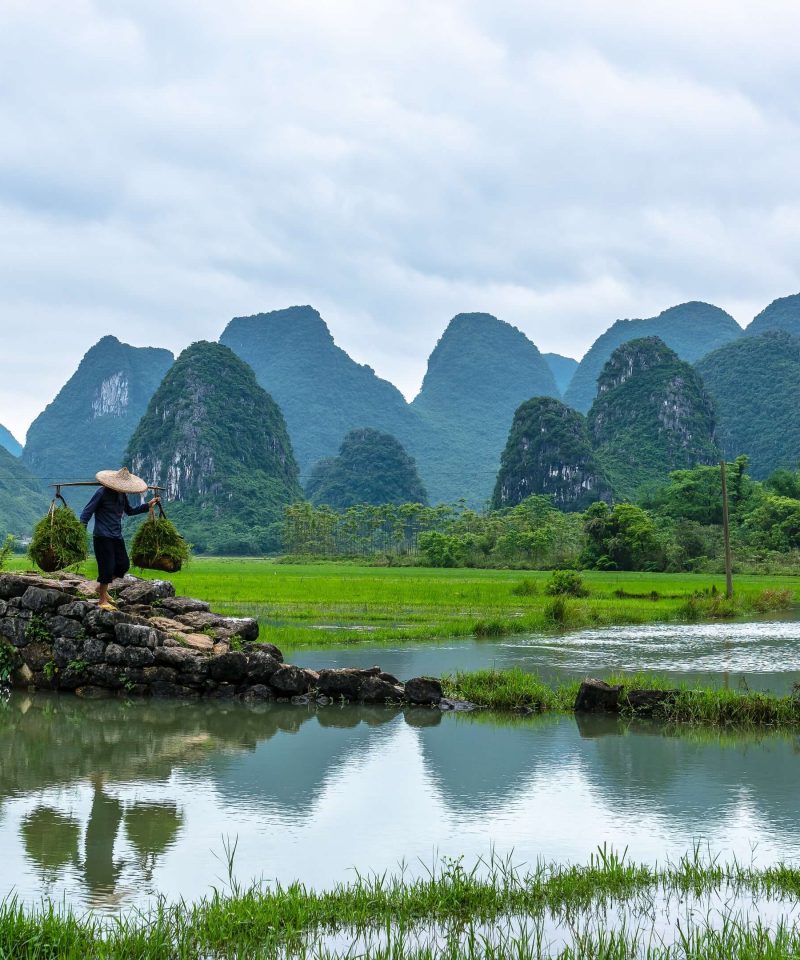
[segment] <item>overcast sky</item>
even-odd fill
[[[21,436],[95,341],[108,332],[134,344],[165,346],[177,351],[194,339],[217,339],[229,318],[303,302],[318,307],[340,345],[413,397],[424,373],[426,359],[450,317],[460,311],[487,311],[522,328],[540,348],[578,356],[617,317],[650,316],[675,303],[698,298],[719,304],[744,325],[770,300],[800,290],[800,4],[791,0],[647,0],[552,0],[243,2],[239,0],[102,0],[0,0],[0,420]]]

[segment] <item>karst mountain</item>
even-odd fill
[[[669,308],[654,318],[618,320],[596,340],[579,364],[564,395],[565,403],[584,413],[589,410],[597,394],[597,381],[606,362],[617,347],[632,340],[656,335],[683,360],[693,363],[710,351],[742,336],[742,329],[730,315],[718,307],[707,303],[694,301]]]
[[[750,471],[755,478],[764,478],[777,468],[797,469],[800,459],[800,338],[784,330],[771,330],[760,335],[744,337],[709,354],[697,363],[696,367],[716,404],[719,428],[719,438],[726,457],[731,460],[742,453],[750,457]]]
[[[21,456],[23,448],[13,435],[7,428],[0,424],[0,446],[16,457]]]
[[[611,501],[610,485],[593,452],[584,416],[557,399],[546,397],[537,397],[527,401],[517,409],[503,454],[491,505],[497,509],[516,505],[530,495],[550,496],[555,506],[566,511],[583,510],[597,500]]]
[[[91,479],[99,469],[115,469],[122,465],[124,451],[150,400],[173,361],[173,355],[168,350],[146,347],[141,348],[122,343],[114,336],[105,336],[87,352],[75,372],[55,398],[36,419],[29,429],[23,455],[23,462],[34,474],[47,482]]]
[[[369,428],[362,428],[348,432],[342,443],[337,457],[322,460],[314,467],[305,488],[308,499],[315,504],[326,504],[336,509],[343,509],[358,504],[382,505],[386,504],[427,503],[427,493],[421,481],[414,461],[395,437]]]
[[[224,345],[199,341],[183,351],[160,384],[131,440],[125,457],[132,470],[154,485],[163,486],[170,510],[187,539],[201,552],[253,554],[279,549],[284,506],[303,497],[285,419],[272,397],[257,383],[253,370]]]
[[[648,483],[662,483],[672,470],[717,462],[721,454],[717,441],[715,405],[698,373],[657,337],[646,337],[628,342],[617,348],[603,367],[598,382],[598,395],[588,415],[588,432],[597,459],[610,481],[615,497],[634,499]]]

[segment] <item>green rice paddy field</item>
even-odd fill
[[[551,573],[534,571],[379,567],[332,564],[289,565],[266,559],[197,558],[184,571],[171,577],[179,593],[205,599],[221,612],[256,616],[268,630],[270,640],[286,650],[353,643],[501,635],[533,631],[573,629],[587,626],[697,620],[754,615],[792,609],[800,596],[800,579],[787,576],[741,576],[736,579],[734,602],[724,599],[724,578],[716,575],[633,573],[586,571],[582,575],[589,596],[579,598],[550,596],[545,592]],[[85,574],[94,575],[92,564],[86,564]],[[25,567],[27,562],[18,559],[14,566]]]

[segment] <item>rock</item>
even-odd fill
[[[29,621],[15,617],[8,617],[0,621],[0,637],[8,641],[14,646],[18,648],[24,647],[29,643],[26,632]]]
[[[235,685],[228,683],[221,683],[221,684],[208,692],[209,699],[230,700],[235,696],[236,690]]]
[[[242,651],[248,654],[261,653],[266,653],[278,662],[284,662],[284,658],[282,653],[278,647],[271,643],[258,641],[259,642],[245,642],[242,646]]]
[[[124,648],[119,644],[112,642],[107,645],[105,651],[105,660],[107,664],[120,665],[124,663]]]
[[[213,649],[214,645],[214,640],[210,637],[204,634],[193,634],[182,635],[178,638],[178,642],[198,651],[210,653]]]
[[[679,691],[674,689],[670,690],[630,690],[624,698],[625,704],[634,712],[640,715],[651,715],[674,704]]]
[[[64,617],[81,620],[85,617],[92,608],[90,604],[84,601],[71,601],[71,602],[58,607],[56,612],[60,617]]]
[[[23,663],[12,672],[11,681],[13,686],[19,688],[31,686],[34,681],[34,676],[33,672],[27,664]]]
[[[443,696],[442,686],[439,680],[431,677],[416,677],[407,681],[404,689],[405,699],[414,704],[431,705],[439,704]]]
[[[84,634],[83,625],[77,620],[58,615],[51,618],[48,623],[48,627],[51,635],[74,639]]]
[[[144,682],[151,685],[157,683],[175,683],[178,675],[176,670],[165,666],[160,666],[150,665],[143,668],[142,673]]]
[[[51,644],[41,641],[34,641],[27,644],[21,651],[21,655],[24,661],[30,668],[34,672],[42,671],[46,665],[53,662],[53,648]]]
[[[104,661],[106,654],[106,643],[100,639],[92,637],[84,641],[82,658],[88,663],[92,664]]]
[[[125,623],[117,623],[114,629],[115,636],[117,643],[123,646],[133,646],[146,647],[153,651],[159,644],[159,638],[157,632],[148,626]]]
[[[438,704],[439,711],[467,712],[471,712],[480,709],[477,704],[468,701],[446,698],[442,698]]]
[[[587,679],[581,683],[573,708],[575,712],[617,712],[619,708],[619,700],[622,686],[613,686],[601,680],[593,679]]]
[[[185,614],[195,612],[208,612],[210,608],[209,603],[191,598],[173,596],[173,597],[162,598],[160,606],[174,614]]]
[[[276,697],[270,688],[263,684],[255,684],[244,693],[243,698],[244,702],[254,702],[273,701]]]
[[[118,599],[127,604],[136,604],[151,605],[155,602],[174,597],[175,591],[173,584],[165,580],[143,580],[124,587],[118,594]]]
[[[76,668],[69,666],[57,671],[55,675],[58,688],[62,690],[73,691],[77,688],[84,685],[87,679],[87,670],[84,664],[80,668]]]
[[[53,643],[53,659],[55,663],[59,668],[64,669],[71,662],[77,660],[82,652],[82,644],[76,640],[66,637],[57,637]]]
[[[64,604],[65,598],[64,594],[58,590],[39,588],[41,587],[30,586],[26,590],[22,597],[22,606],[30,610],[35,613],[44,614],[53,612],[60,606]]]
[[[183,669],[190,663],[198,659],[200,655],[195,650],[181,646],[164,646],[156,648],[154,652],[155,662],[169,667],[173,667],[177,669]]]
[[[258,685],[263,685],[269,683],[272,677],[280,666],[280,662],[265,652],[258,651],[246,654],[248,666],[247,671],[247,678],[249,682]]]
[[[121,673],[117,666],[107,663],[92,665],[88,668],[89,676],[96,686],[105,687],[112,689],[120,689],[123,685],[123,681]]]
[[[148,667],[154,663],[154,655],[152,650],[146,647],[126,647],[123,651],[123,663],[128,666],[133,667]]]
[[[366,703],[380,703],[390,701],[399,701],[403,699],[403,688],[392,684],[382,680],[377,676],[371,676],[364,679],[361,684],[359,690],[359,701]]]
[[[318,676],[315,672],[292,665],[280,663],[270,679],[270,686],[284,696],[295,696],[306,693],[317,682]]]
[[[216,657],[224,654],[230,652],[230,644],[226,641],[219,641],[214,644],[212,650],[212,655]]]
[[[149,619],[154,628],[167,633],[187,633],[191,632],[191,628],[172,618],[161,616],[154,616]]]
[[[250,618],[244,618],[224,617],[215,627],[220,638],[227,639],[235,637],[239,637],[242,641],[251,642],[257,641],[259,634],[259,628],[257,620]]]
[[[196,611],[178,615],[175,617],[178,621],[187,626],[194,631],[201,631],[207,628],[215,628],[224,622],[224,618],[213,613],[201,611]]]
[[[392,684],[396,686],[403,686],[403,683],[398,678],[391,674],[386,672],[382,672],[378,674],[380,679]]]
[[[114,632],[116,625],[123,624],[133,623],[132,618],[117,610],[102,610],[97,607],[91,607],[84,620],[86,630],[90,633],[95,633]]]
[[[241,652],[231,652],[215,658],[209,661],[208,673],[211,678],[218,682],[239,683],[245,678],[248,668],[247,657]]]
[[[360,690],[362,682],[373,675],[370,671],[348,668],[324,669],[319,672],[317,686],[319,692],[333,699],[343,698],[354,702],[360,698]]]
[[[47,589],[54,587],[54,582],[35,574],[1,574],[0,579],[0,599],[7,600],[17,597],[22,597],[31,586]],[[69,597],[62,594],[62,604]]]

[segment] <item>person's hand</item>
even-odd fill
[[[159,505],[161,501],[159,496],[156,496],[151,499],[150,504],[154,506]]]

